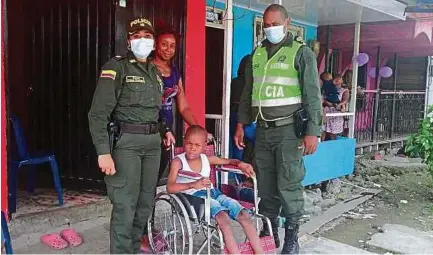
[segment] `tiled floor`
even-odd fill
[[[27,193],[29,192],[23,191],[18,191],[17,207],[17,211],[16,216],[29,214],[42,212],[56,209],[61,208],[58,204],[57,194],[55,190],[47,189],[38,189],[32,194]],[[105,197],[100,195],[79,191],[67,190],[63,190],[64,204],[62,208],[72,207],[75,206],[88,204],[101,201],[105,199]]]

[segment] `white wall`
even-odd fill
[[[433,65],[433,56],[430,56],[429,59],[429,63],[427,69],[426,90],[426,105],[433,105]]]

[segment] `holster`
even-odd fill
[[[308,119],[308,115],[305,109],[303,108],[301,108],[293,114],[294,122],[294,128],[295,134],[297,138],[302,138],[306,135],[307,125],[309,120]]]
[[[107,125],[107,131],[109,139],[110,154],[112,154],[112,153],[117,141],[120,139],[122,132],[120,123],[115,121],[110,121]]]

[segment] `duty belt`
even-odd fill
[[[284,119],[272,121],[258,120],[257,123],[259,127],[264,128],[273,128],[287,125],[295,123],[294,122],[293,117],[289,117]]]
[[[155,134],[159,132],[160,124],[158,123],[138,124],[121,123],[121,131],[125,133],[138,134],[144,134],[148,135],[151,134]]]

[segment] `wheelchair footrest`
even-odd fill
[[[275,242],[273,237],[269,236],[265,236],[260,238],[261,244],[264,254],[275,254],[276,250]],[[237,244],[242,255],[243,254],[254,254],[254,252],[250,244],[251,243],[247,241],[247,242]],[[228,254],[228,253],[227,249],[224,249],[222,253],[223,254]]]

